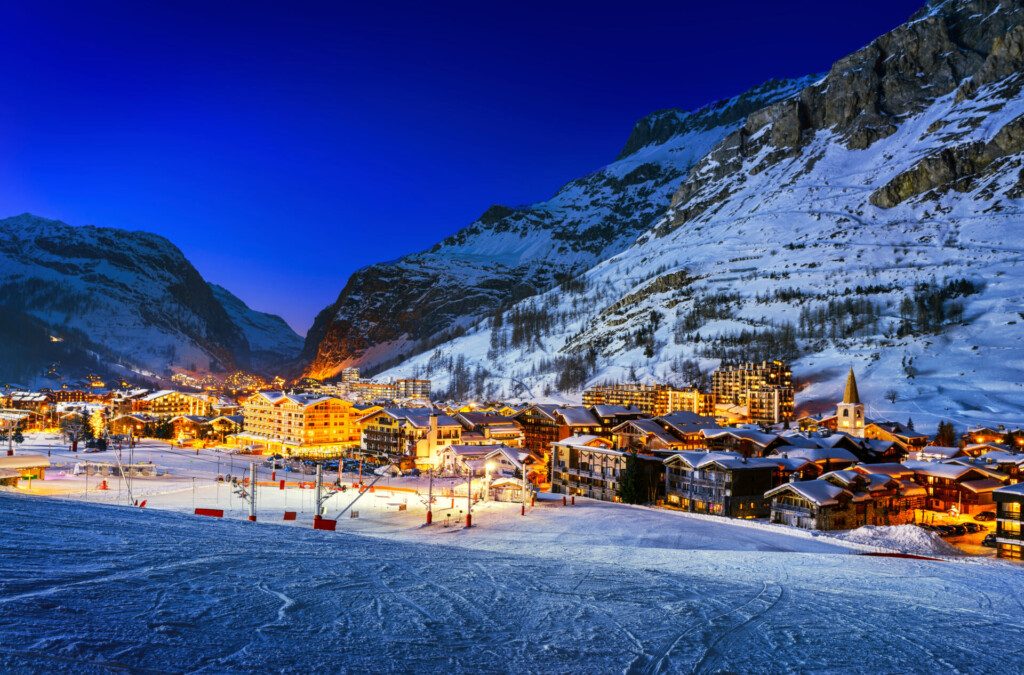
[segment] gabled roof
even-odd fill
[[[993,492],[1005,495],[1024,496],[1024,483],[1018,483],[998,488]]]
[[[663,459],[664,464],[684,464],[695,469],[709,462],[717,460],[727,460],[738,459],[741,457],[738,453],[732,452],[709,452],[695,450],[691,451],[685,451],[675,452]]]
[[[600,426],[599,420],[594,417],[589,409],[581,407],[564,407],[556,409],[556,415],[560,417],[567,426]]]
[[[627,430],[631,428],[640,433],[649,434],[657,438],[667,445],[677,444],[682,442],[680,439],[672,435],[653,419],[637,419],[635,420],[629,420],[620,424],[612,429],[612,433],[628,433]]]
[[[977,493],[991,492],[1003,485],[1003,481],[993,478],[984,478],[986,479],[971,480],[962,482],[961,485],[970,492]]]
[[[597,448],[610,448],[614,445],[613,442],[600,436],[585,434],[571,436],[554,444],[568,447],[571,446]]]
[[[701,416],[689,411],[678,411],[654,418],[680,435],[698,433],[703,429],[714,429],[719,428],[714,418],[710,417]]]
[[[599,417],[613,417],[619,415],[643,415],[642,411],[634,407],[618,405],[604,404],[596,404],[590,409]]]
[[[845,461],[852,464],[858,461],[857,457],[847,450],[840,448],[819,448],[782,447],[777,449],[774,454],[781,456],[795,457],[809,460],[815,462],[838,461]]]
[[[954,480],[959,480],[970,476],[971,472],[975,472],[978,478],[994,478],[1005,479],[1005,475],[1000,473],[972,465],[968,465],[957,462],[932,462],[917,460],[907,460],[903,464],[913,470],[916,474]]]
[[[918,451],[920,454],[929,456],[945,458],[953,458],[965,453],[958,447],[940,446],[926,446]]]
[[[765,493],[765,497],[772,497],[782,492],[791,491],[818,506],[824,506],[838,504],[841,496],[845,495],[852,499],[853,493],[826,480],[817,479],[808,481],[800,481],[785,483]]]
[[[779,435],[746,429],[717,428],[715,429],[701,429],[701,434],[706,438],[718,438],[724,436],[730,436],[742,440],[747,440],[761,447],[766,447],[777,441],[781,438]]]
[[[13,456],[0,456],[0,468],[9,469],[19,469],[42,468],[49,467],[51,463],[49,459],[41,455],[20,453]]]
[[[897,478],[905,478],[913,475],[914,471],[903,464],[892,462],[887,463],[869,464],[860,463],[850,468],[852,470],[864,474],[877,474],[886,475]]]

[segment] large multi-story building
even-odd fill
[[[360,379],[360,372],[358,368],[352,367],[348,368],[344,368],[341,372],[340,377],[340,382],[345,383],[358,382]]]
[[[770,501],[763,495],[773,488],[777,465],[773,460],[756,458],[748,459],[734,453],[698,452],[692,451],[673,454],[665,459],[666,500],[668,504],[686,511],[739,518],[768,517],[770,510]]]
[[[419,379],[408,378],[404,379],[398,379],[394,382],[396,397],[402,399],[408,398],[425,399],[430,399],[430,393],[431,381],[427,379]]]
[[[751,422],[766,424],[774,424],[793,419],[794,394],[791,370],[785,362],[775,360],[758,363],[748,363],[720,368],[712,374],[712,391],[716,404],[728,406],[743,406],[747,408],[747,416]]]
[[[667,384],[634,384],[629,383],[598,385],[586,389],[583,394],[583,402],[584,406],[611,405],[634,407],[649,415],[657,416],[676,411],[688,411],[703,415],[712,413],[714,409],[714,399],[709,395],[695,388],[677,389]]]
[[[602,433],[602,423],[585,407],[563,407],[551,404],[534,404],[517,413],[514,418],[523,427],[524,437],[524,447],[546,457],[551,448],[551,444],[574,435],[587,434],[598,435]]]
[[[168,416],[173,417],[181,415],[209,416],[212,409],[212,402],[206,394],[195,394],[170,390],[161,390],[148,394],[140,399],[138,410],[159,416]]]
[[[352,402],[334,397],[309,394],[291,394],[278,391],[262,391],[249,397],[243,407],[243,431],[232,437],[235,444],[263,446],[265,452],[289,455],[337,455],[348,449],[358,448],[361,440],[361,420],[365,412],[355,407]]]

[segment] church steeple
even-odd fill
[[[847,378],[842,403],[847,404],[860,404],[859,393],[853,368],[851,367]]]
[[[859,398],[859,392],[852,366],[847,377],[842,402],[837,404],[837,430],[858,437],[864,437],[866,421],[864,413],[864,407]]]

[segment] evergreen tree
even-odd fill
[[[641,461],[635,451],[631,451],[626,457],[626,464],[619,478],[618,496],[624,504],[640,504],[645,503],[647,494]]]
[[[914,425],[912,418],[908,418],[907,424],[906,425],[908,429],[908,430],[913,431],[915,430]]]
[[[956,443],[956,435],[955,428],[952,422],[947,421],[943,421],[938,424],[935,440],[936,445],[943,447],[955,447]]]

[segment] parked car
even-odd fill
[[[995,511],[984,511],[979,513],[974,516],[974,520],[980,522],[990,522],[996,520],[996,515]]]
[[[972,522],[966,522],[961,525],[966,528],[968,533],[977,533],[985,531],[988,528],[986,528],[978,523]]]
[[[984,537],[981,543],[982,546],[992,548],[997,548],[996,536],[993,532]]]
[[[935,525],[934,527],[936,532],[943,537],[947,537],[954,536],[954,531],[952,527],[948,525]]]
[[[953,524],[949,526],[954,536],[962,536],[967,534],[968,532],[967,528],[961,524]]]

